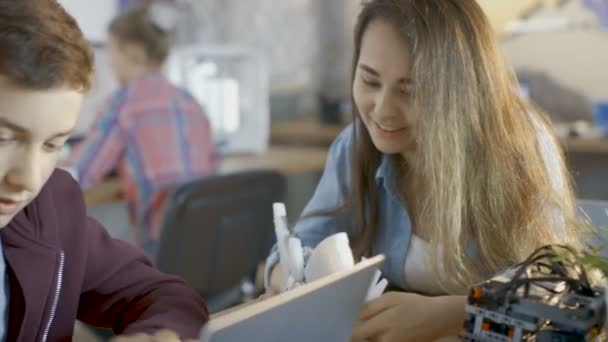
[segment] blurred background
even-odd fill
[[[163,71],[172,82],[189,90],[206,110],[212,124],[214,141],[219,148],[223,163],[219,174],[264,170],[278,173],[284,183],[281,197],[287,204],[289,219],[294,222],[314,190],[324,164],[328,146],[350,119],[350,70],[352,51],[352,31],[359,8],[359,0],[166,0],[177,8],[179,19],[174,47]],[[491,20],[507,60],[518,77],[521,95],[548,113],[566,153],[579,199],[608,200],[608,0],[477,0]],[[115,15],[131,8],[152,3],[148,0],[59,0],[76,18],[95,51],[97,68],[94,88],[87,96],[74,140],[84,137],[95,120],[99,107],[118,86],[107,62],[107,25]],[[101,184],[84,191],[91,214],[103,222],[114,236],[127,240],[133,239],[117,178],[114,174]],[[249,286],[259,287],[259,277],[249,282],[239,282],[239,294],[248,293]],[[210,298],[214,293],[200,289]]]

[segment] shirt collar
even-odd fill
[[[383,153],[381,157],[381,161],[376,171],[375,177],[377,185],[378,184],[382,183],[387,192],[388,192],[397,198],[401,198],[399,187],[399,183],[398,172],[395,161],[395,156],[390,154],[385,154]]]

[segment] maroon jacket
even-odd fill
[[[156,270],[145,256],[127,243],[112,239],[101,225],[87,216],[82,194],[78,184],[67,172],[56,170],[36,198],[4,228],[0,230],[4,252],[7,262],[7,274],[10,286],[9,319],[7,341],[70,341],[76,319],[95,326],[113,328],[115,333],[128,334],[144,332],[152,333],[161,328],[176,330],[183,338],[196,338],[204,322],[208,319],[208,313],[200,296],[180,279],[162,274]]]

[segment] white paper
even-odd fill
[[[328,275],[354,267],[354,259],[346,233],[337,233],[326,238],[313,250],[311,255],[305,268],[305,276],[306,282],[311,282]]]

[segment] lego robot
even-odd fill
[[[539,249],[525,261],[497,277],[473,287],[470,291],[466,308],[467,315],[460,338],[465,341],[491,341],[502,342],[535,341],[539,342],[594,341],[601,332],[605,322],[606,308],[604,289],[591,286],[584,268],[577,261],[575,252],[564,246],[547,246]]]

